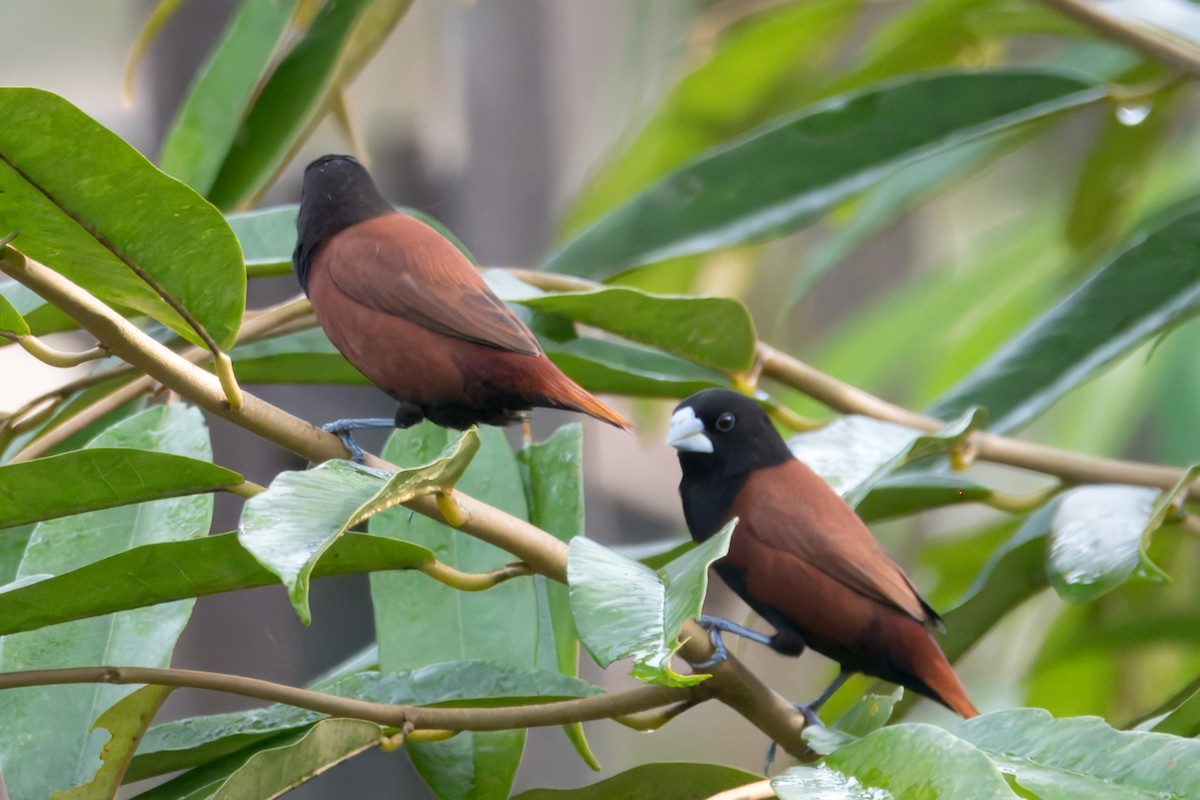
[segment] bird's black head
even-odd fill
[[[352,225],[371,219],[393,213],[394,209],[385,199],[364,167],[353,157],[342,155],[326,155],[310,163],[305,171],[297,224],[298,238],[293,257],[293,266],[301,285],[307,290],[309,268],[313,253],[322,242]]]
[[[673,414],[667,441],[677,449],[685,479],[705,477],[724,479],[746,474],[756,469],[780,464],[793,457],[785,442],[762,407],[749,397],[727,389],[707,389],[692,395],[677,406]]]

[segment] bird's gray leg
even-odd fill
[[[706,662],[693,664],[694,667],[701,669],[711,667],[727,659],[729,655],[728,650],[721,637],[721,631],[732,633],[762,644],[770,645],[771,637],[755,631],[733,622],[725,618],[707,615],[701,615],[698,619],[698,623],[708,631],[714,648],[714,656]]]
[[[353,462],[360,463],[364,462],[364,454],[351,435],[350,431],[371,428],[388,428],[395,427],[394,420],[389,418],[351,418],[336,420],[321,426],[324,431],[337,435],[351,454]]]

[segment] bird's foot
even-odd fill
[[[700,625],[708,631],[714,652],[711,658],[706,661],[692,664],[695,669],[704,669],[713,667],[729,658],[729,651],[723,641],[721,634],[722,626],[717,623],[729,622],[723,618],[701,615],[697,620]]]
[[[812,704],[800,704],[798,703],[793,705],[804,717],[808,725],[813,726],[824,727],[824,723],[819,716],[818,711]]]
[[[352,459],[355,463],[364,463],[364,453],[354,440],[350,431],[368,428],[387,428],[394,427],[394,420],[383,418],[351,418],[349,419],[339,419],[321,426],[322,430],[337,435],[351,455]]]

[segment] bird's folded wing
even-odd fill
[[[330,238],[318,256],[327,266],[338,289],[361,305],[408,320],[445,335],[527,355],[537,355],[543,352],[535,336],[506,305],[493,294],[475,268],[458,249],[428,225],[404,214],[393,214],[357,224]]]
[[[853,510],[814,473],[799,461],[791,461],[767,470],[780,472],[771,480],[749,480],[737,499],[735,511],[745,510],[736,535],[753,536],[772,548],[792,554],[841,583],[868,597],[895,607],[923,624],[940,624],[938,617],[916,591],[901,568],[893,561]]]

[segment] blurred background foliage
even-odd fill
[[[1186,0],[1039,2],[1035,0],[719,0],[715,2],[445,2],[246,2],[15,6],[32,53],[0,55],[7,75],[63,95],[225,211],[246,252],[252,308],[290,295],[291,209],[247,216],[245,210],[295,202],[302,165],[322,152],[353,150],[367,159],[390,198],[433,215],[464,241],[481,265],[545,269],[647,292],[737,298],[744,305],[678,306],[615,293],[581,302],[493,278],[501,295],[525,304],[551,356],[589,388],[630,396],[641,441],[588,429],[588,535],[605,543],[660,548],[679,541],[674,459],[658,441],[672,398],[743,379],[755,337],[837,378],[899,405],[952,419],[972,405],[986,406],[994,429],[1069,450],[1185,467],[1200,460],[1200,257],[1200,147],[1194,81],[1200,73],[1200,7]],[[1047,475],[977,463],[963,479],[945,470],[944,445],[930,448],[903,472],[886,447],[859,509],[948,620],[947,648],[982,710],[1029,706],[1192,737],[1200,733],[1200,554],[1194,515],[1151,525],[1154,494],[1123,495],[1091,486],[1074,503],[1014,509],[1012,502],[1053,486]],[[331,580],[313,602],[338,622],[302,633],[275,594],[238,638],[228,632],[229,616],[247,613],[231,596],[201,600],[175,661],[304,683],[372,638],[362,577]],[[276,403],[314,421],[386,409],[323,341],[307,330],[234,349],[239,375]],[[607,775],[652,759],[723,760],[754,771],[762,746],[728,710],[701,708],[650,739],[605,729],[591,738]],[[561,737],[535,733],[517,788],[591,782]],[[832,669],[812,655],[797,664],[747,649],[746,662],[785,695],[806,696]],[[290,460],[251,451],[213,419],[215,460],[266,484]],[[12,346],[2,350],[6,412],[42,392]],[[9,285],[3,294],[35,333],[69,329],[69,321]],[[761,388],[799,415],[824,422],[836,415],[798,389],[764,376]],[[116,108],[116,66],[146,20],[146,49],[131,69],[133,113]],[[18,576],[28,531],[0,539],[5,581]],[[831,471],[863,457],[858,442],[821,444]],[[837,695],[826,713],[836,720],[871,682],[857,678]],[[112,385],[99,383],[57,411],[59,422]],[[945,711],[921,703],[905,718],[949,723]],[[219,500],[214,530],[234,528],[238,509]],[[307,796],[342,796],[340,779],[304,786]],[[368,785],[396,761],[359,759]],[[1102,10],[1108,27],[1080,23],[1071,6]],[[154,316],[156,308],[117,290],[111,301]],[[97,58],[107,72],[57,55],[74,47]],[[223,708],[172,699],[175,717]],[[8,119],[30,111],[32,95],[9,95]],[[225,640],[245,641],[249,661],[228,660]],[[737,616],[736,601],[716,588],[709,602]],[[6,459],[28,444],[36,431],[4,441]],[[606,686],[617,679],[584,666],[584,677]],[[187,328],[165,314],[161,323],[192,340]]]

